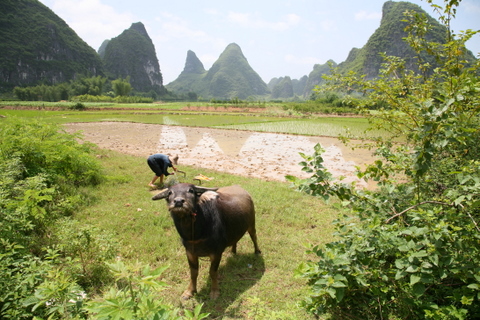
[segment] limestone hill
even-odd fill
[[[106,73],[110,79],[125,78],[129,77],[130,83],[135,90],[142,92],[154,91],[161,94],[164,90],[162,76],[154,45],[147,32],[144,26],[140,21],[132,24],[130,28],[123,31],[123,33],[103,44],[100,51],[103,57]]]
[[[203,65],[192,51],[188,51],[185,67],[178,78],[166,86],[167,89],[180,93],[194,92],[204,99],[210,98],[223,99],[235,99],[233,98],[245,99],[249,97],[265,95],[269,93],[268,87],[256,72],[251,67],[237,44],[233,43],[228,45],[217,60],[208,71],[204,71]]]
[[[360,48],[353,48],[345,61],[339,64],[339,71],[345,73],[352,70],[361,74],[365,74],[368,78],[373,78],[377,76],[384,60],[379,53],[384,53],[388,56],[396,56],[405,59],[406,63],[405,65],[406,69],[417,71],[418,56],[404,39],[408,35],[404,30],[407,25],[405,18],[404,12],[408,10],[421,15],[425,15],[432,27],[426,35],[427,40],[439,43],[445,43],[447,39],[447,32],[446,28],[433,18],[426,13],[420,6],[408,2],[398,1],[400,2],[388,1],[383,4],[381,22],[379,27],[370,37],[364,47]],[[430,63],[433,69],[436,65],[435,61],[432,57],[422,54],[422,60]],[[469,51],[467,59],[474,59],[474,57]]]
[[[69,81],[79,75],[103,75],[103,69],[101,60],[93,48],[83,41],[65,22],[46,6],[36,0],[1,0],[0,25],[0,91],[9,91],[15,86],[36,85],[40,83],[53,84]]]

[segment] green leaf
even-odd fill
[[[473,302],[474,298],[472,297],[470,297],[462,296],[461,301],[462,304],[465,305],[471,305]]]
[[[459,197],[454,200],[454,204],[457,206],[459,206],[465,199],[465,195],[464,197],[463,195]]]
[[[469,284],[467,287],[474,290],[480,290],[480,285],[475,283],[473,284]]]
[[[439,257],[438,254],[434,253],[433,253],[428,256],[430,261],[436,266],[438,266],[439,261]]]
[[[415,274],[412,274],[410,277],[410,285],[414,285],[419,282],[420,282],[421,278],[421,277]]]
[[[414,273],[418,272],[419,268],[418,266],[410,265],[406,270],[406,272],[410,273]]]
[[[342,301],[345,295],[345,290],[342,286],[342,288],[337,288],[336,293],[337,301],[340,302]]]
[[[403,269],[407,268],[410,264],[408,261],[408,259],[403,258],[401,259],[396,259],[395,261],[395,265],[397,269]],[[400,246],[399,249],[400,251]]]
[[[418,297],[422,296],[425,292],[425,288],[424,284],[421,283],[417,283],[413,285],[413,294],[417,296]]]
[[[367,287],[371,286],[370,285],[367,280],[366,280],[364,276],[358,276],[355,278],[358,283],[362,286]]]
[[[427,252],[425,250],[421,250],[412,254],[413,257],[420,258],[428,256]]]
[[[331,298],[336,299],[337,299],[337,290],[334,288],[330,287],[326,289],[326,291],[330,296]]]
[[[346,287],[348,286],[344,283],[340,281],[335,281],[331,286],[335,288],[339,288]]]
[[[408,273],[404,271],[399,271],[401,270],[397,271],[395,276],[395,280],[399,280],[406,276]]]

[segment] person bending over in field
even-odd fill
[[[173,165],[177,165],[178,159],[178,155],[172,159],[167,155],[158,153],[149,156],[147,160],[148,165],[155,174],[152,180],[148,185],[153,188],[156,188],[155,181],[160,177],[160,185],[164,184],[163,183],[164,176],[167,176],[171,174],[175,174],[177,168]],[[168,167],[172,167],[175,172],[170,173],[167,171]]]

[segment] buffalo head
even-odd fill
[[[152,200],[166,199],[169,212],[181,216],[186,214],[190,214],[195,211],[195,208],[199,201],[210,199],[216,195],[215,191],[219,188],[207,188],[185,183],[181,183],[172,186],[172,187],[161,190],[158,194],[152,197]]]

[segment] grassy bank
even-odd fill
[[[305,251],[309,244],[320,244],[332,240],[332,229],[331,222],[339,211],[319,200],[294,191],[286,183],[269,182],[190,167],[182,167],[187,173],[187,178],[177,177],[182,182],[193,182],[192,177],[200,172],[216,179],[203,185],[212,187],[239,184],[251,193],[256,206],[259,243],[263,253],[260,257],[253,254],[253,245],[247,235],[239,243],[237,256],[225,252],[219,271],[221,282],[221,297],[215,301],[210,301],[208,295],[209,291],[208,268],[210,262],[202,258],[198,295],[185,304],[189,308],[203,302],[205,312],[211,312],[211,319],[307,319],[311,317],[296,304],[306,296],[307,288],[303,280],[294,277],[294,271],[301,262],[309,258]],[[75,218],[83,223],[95,226],[114,233],[122,247],[118,256],[127,263],[141,262],[154,266],[169,266],[163,278],[171,287],[164,292],[164,299],[181,308],[179,297],[188,284],[188,266],[184,251],[163,200],[154,202],[150,199],[153,193],[146,186],[151,174],[143,158],[135,157],[104,150],[98,150],[101,160],[111,178],[109,183],[105,183],[89,191],[97,199],[84,209],[75,214]]]

